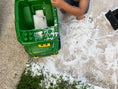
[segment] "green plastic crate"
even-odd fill
[[[46,56],[55,55],[57,54],[59,49],[60,49],[59,30],[59,28],[57,12],[56,8],[52,6],[50,0],[15,0],[15,25],[17,37],[18,41],[24,46],[27,53],[32,57],[41,57]],[[48,27],[43,29],[35,29],[34,24],[33,15],[35,15],[35,11],[37,10],[43,10],[43,12],[46,18],[47,24]],[[37,35],[36,35],[37,33],[41,33],[41,37],[39,34]]]

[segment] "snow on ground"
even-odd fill
[[[111,26],[108,20],[106,19],[105,14],[110,9],[114,10],[112,9],[116,8],[118,1],[109,0],[105,1],[101,0],[95,1],[95,2],[91,0],[91,2],[93,5],[89,12],[86,16],[86,18],[80,21],[77,21],[75,17],[71,15],[67,14],[63,16],[59,10],[58,9],[59,22],[60,28],[59,26],[61,41],[61,50],[60,50],[58,55],[54,57],[50,57],[40,58],[39,61],[40,63],[44,63],[45,67],[46,65],[48,69],[51,73],[57,73],[57,72],[61,73],[65,73],[70,75],[74,78],[79,79],[83,81],[86,81],[97,86],[102,87],[109,89],[118,89],[118,63],[118,34],[118,30],[114,31]],[[106,3],[108,2],[112,2],[110,4]],[[102,89],[97,87],[96,87],[96,89]],[[95,6],[96,2],[98,6]],[[100,7],[101,4],[101,9]]]
[[[52,88],[54,88],[54,86],[57,86],[57,80],[58,82],[61,81],[62,78],[64,81],[68,81],[69,84],[72,84],[76,82],[76,83],[79,82],[81,82],[79,84],[75,86],[77,89],[82,89],[82,86],[88,86],[88,88],[86,87],[88,89],[106,89],[108,88],[103,88],[96,86],[86,83],[87,82],[79,79],[72,78],[72,76],[64,73],[60,73],[57,71],[56,70],[53,68],[55,68],[54,63],[52,61],[48,61],[48,65],[47,65],[44,63],[36,62],[38,63],[33,62],[32,61],[30,65],[29,62],[26,66],[26,74],[28,70],[29,72],[29,70],[32,71],[32,74],[30,75],[34,76],[38,76],[43,75],[44,76],[44,80],[42,80],[40,84],[42,87],[46,86],[44,87],[48,89],[50,86],[50,84],[53,84]],[[48,69],[51,69],[51,66],[52,68],[52,70],[50,70]],[[55,72],[53,71],[52,72],[53,69],[55,70]]]

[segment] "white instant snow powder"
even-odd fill
[[[33,15],[34,22],[35,28],[36,29],[42,29],[47,27],[46,17],[44,16],[43,11],[44,10],[37,10],[36,13],[36,15]]]
[[[38,10],[34,13],[36,13],[36,15],[33,15],[34,23],[35,29],[43,29],[47,27],[47,23],[46,18],[44,15],[43,10]],[[38,31],[40,32],[36,32],[34,33],[35,41],[42,39],[43,35],[42,37],[42,31]]]

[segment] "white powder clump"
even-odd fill
[[[46,17],[44,16],[43,11],[44,10],[38,10],[37,12],[36,10],[36,15],[33,15],[34,22],[35,28],[36,29],[42,29],[47,27]]]
[[[47,28],[47,24],[46,17],[44,15],[43,10],[38,10],[34,13],[36,13],[36,15],[33,15],[34,23],[35,29],[42,29]],[[41,40],[43,36],[42,33],[42,31],[38,31],[40,32],[36,32],[34,33],[35,41]]]

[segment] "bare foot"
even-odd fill
[[[59,10],[64,14],[67,14],[65,13],[67,12],[62,9]]]
[[[81,20],[84,19],[85,16],[83,15],[84,16],[76,17],[77,20]]]

